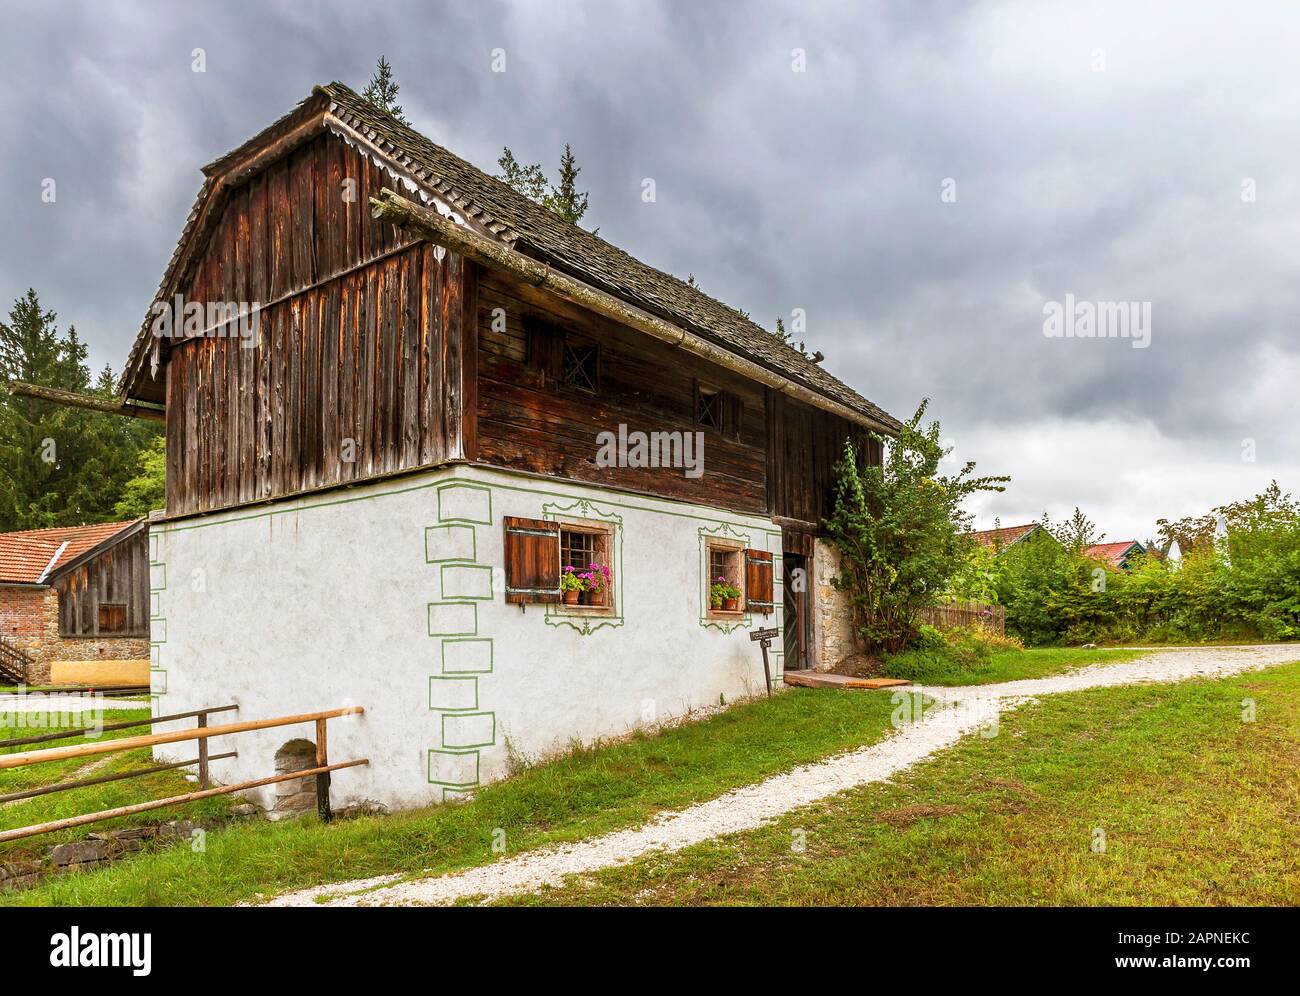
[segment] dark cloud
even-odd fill
[[[826,352],[830,369],[900,416],[927,394],[962,457],[1016,477],[1014,489],[979,510],[1011,520],[1085,504],[1112,534],[1149,531],[1149,522],[1242,495],[1274,475],[1294,489],[1300,451],[1292,429],[1300,354],[1294,327],[1300,305],[1295,248],[1300,227],[1295,43],[1300,12],[1278,5],[881,4],[396,4],[6,5],[0,46],[4,205],[0,293],[10,300],[31,285],[90,341],[94,362],[121,365],[201,180],[197,169],[279,116],[325,79],[363,84],[381,52],[395,65],[408,118],[437,141],[490,170],[503,144],[552,170],[566,140],[575,146],[601,234],[658,267],[685,276],[769,326],[796,307],[807,311],[809,344]],[[1043,304],[1069,293],[1084,299],[1152,302],[1152,347],[1135,351],[1127,342],[1050,340],[1042,335]],[[40,202],[44,177],[58,181],[57,203]],[[507,72],[490,72],[494,48],[506,50]],[[193,49],[205,49],[207,73],[191,72]],[[645,177],[656,180],[657,202],[640,201]],[[1255,440],[1257,462],[1241,461],[1242,439]],[[956,202],[940,199],[944,178],[956,181]],[[792,72],[793,49],[805,51],[807,72]],[[1254,204],[1240,197],[1245,178],[1258,185]]]

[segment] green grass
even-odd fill
[[[673,855],[648,857],[512,903],[536,904],[1029,905],[1294,905],[1300,902],[1300,763],[1300,662],[1224,680],[1095,690],[1050,696],[1005,715],[996,739],[971,738],[888,783],[867,786],[789,815],[762,829],[708,842]],[[1243,700],[1255,703],[1255,721],[1243,722]],[[1104,832],[1104,851],[1093,851],[1098,829]]]
[[[1005,681],[1052,676],[1093,664],[1125,662],[1145,655],[1142,651],[1127,649],[1086,650],[1071,648],[1042,648],[1026,650],[1014,649],[993,651],[988,661],[965,666],[943,651],[915,650],[892,656],[885,664],[885,673],[890,677],[901,678],[924,684],[943,686],[980,685]]]
[[[0,804],[0,830],[7,830],[193,791],[197,786],[187,781],[176,770]],[[66,759],[0,771],[0,794],[154,766],[150,751],[146,748],[128,752]],[[83,839],[88,832],[126,826],[139,826],[175,818],[182,809],[171,808],[26,838],[0,845],[0,862],[36,857],[55,844]],[[76,717],[8,713],[9,725],[0,729],[0,741],[51,732],[84,728],[89,722]],[[2,755],[148,734],[148,725],[57,740],[49,743],[0,747]],[[186,817],[216,817],[225,813],[233,801],[219,797],[182,808]],[[105,724],[140,718],[140,711],[106,710],[97,718]],[[21,720],[24,726],[13,726],[14,720]]]
[[[208,835],[204,853],[178,847],[127,858],[103,869],[56,878],[36,889],[0,897],[0,904],[81,905],[225,904],[291,889],[387,873],[449,870],[494,861],[493,838],[502,829],[508,853],[562,841],[570,841],[641,823],[658,812],[702,801],[803,763],[881,739],[891,732],[889,694],[862,691],[792,690],[771,699],[742,704],[705,721],[598,749],[580,750],[481,790],[472,803],[436,807],[384,817],[366,817],[322,825],[313,817],[275,824],[238,824]]]

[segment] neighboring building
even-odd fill
[[[1085,554],[1088,558],[1100,561],[1114,568],[1129,571],[1136,560],[1145,555],[1146,549],[1142,544],[1135,540],[1094,544],[1086,548]]]
[[[45,684],[52,679],[77,681],[82,673],[111,677],[128,666],[104,666],[104,662],[147,660],[150,647],[147,522],[141,521],[0,533],[0,683]]]
[[[334,774],[337,794],[400,806],[459,797],[507,771],[512,757],[533,758],[761,691],[764,670],[752,629],[778,627],[773,669],[834,665],[847,651],[847,611],[831,583],[836,561],[819,528],[833,501],[834,465],[849,438],[873,464],[900,423],[803,355],[730,308],[570,224],[372,107],[345,86],[331,83],[242,147],[212,164],[155,300],[258,302],[260,322],[242,342],[230,324],[196,324],[182,339],[154,336],[152,308],[123,375],[123,404],[167,406],[167,510],[151,518],[155,707],[167,713],[238,701],[243,720],[357,704],[366,715],[330,726],[330,758],[369,757],[370,765]],[[229,782],[266,776],[301,743],[271,729],[240,736],[218,776]],[[561,567],[608,566],[612,580],[587,606],[563,603]],[[733,612],[711,605],[710,581],[722,575],[743,593]],[[648,433],[685,467],[650,458],[637,433]],[[372,218],[368,201],[384,190],[384,221]],[[702,467],[690,462],[696,432],[703,441]]]
[[[1037,522],[1019,525],[971,532],[969,535],[982,545],[999,553],[1033,536],[1051,536]]]

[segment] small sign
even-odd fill
[[[750,642],[755,642],[775,639],[780,636],[780,632],[777,628],[758,629],[750,633]]]

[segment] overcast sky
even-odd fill
[[[1258,492],[1270,479],[1300,491],[1296,396],[1300,394],[1300,127],[1300,7],[1278,4],[833,3],[542,3],[24,4],[5,1],[1,35],[0,296],[5,306],[30,286],[90,343],[93,364],[120,370],[202,179],[198,169],[288,111],[317,82],[339,79],[361,89],[381,53],[394,65],[407,118],[432,139],[491,172],[503,145],[552,172],[566,140],[575,148],[592,205],[584,224],[651,264],[685,277],[768,326],[803,308],[809,348],[824,351],[828,369],[903,419],[928,395],[958,458],[1014,478],[1008,492],[979,504],[979,526],[1064,516],[1079,504],[1112,539],[1148,538],[1158,517],[1191,514]],[[1150,340],[1048,338],[1044,307],[1069,295],[1079,302],[1150,302]],[[654,178],[657,200],[642,202],[643,179]],[[41,199],[45,178],[57,181],[55,203]],[[493,72],[494,49],[505,50],[505,72]],[[203,49],[206,72],[193,72],[194,49]]]

